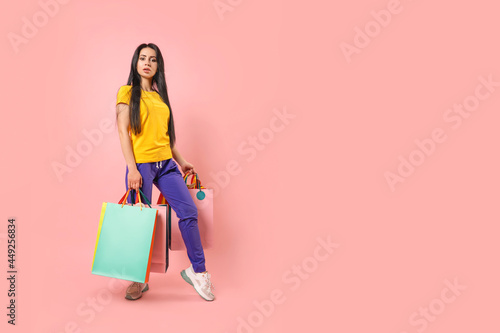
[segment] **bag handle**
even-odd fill
[[[205,187],[201,185],[201,181],[200,181],[198,176],[196,172],[195,174],[191,174],[193,176],[191,180],[191,185],[187,185],[188,187],[188,188],[192,188],[200,190],[196,193],[196,196],[198,200],[203,200],[205,197],[205,193],[201,190],[204,189],[205,189]],[[185,174],[184,179],[186,183],[187,184],[187,180],[190,174]],[[189,187],[191,186],[193,185],[193,180],[194,182],[194,187]]]
[[[151,208],[151,204],[147,197],[145,195],[139,187],[139,191],[139,192],[137,192],[136,193],[136,204],[139,199],[139,203],[140,201],[141,196],[139,196],[139,193],[140,192],[140,193],[142,196],[144,200],[149,207],[150,208]]]
[[[138,200],[141,211],[142,211],[142,208],[141,195],[138,194],[140,193],[136,192],[136,202],[137,204],[137,200]]]
[[[183,178],[188,188],[200,189],[204,188],[206,188],[202,186],[198,176],[196,172],[195,174],[190,173],[186,173]],[[189,175],[192,175],[191,182],[188,186],[187,181],[187,180],[189,177]],[[193,186],[194,183],[194,188]]]
[[[160,191],[160,194],[158,198],[157,203],[159,205],[165,205],[169,206],[168,202],[166,200]]]
[[[140,188],[139,187],[139,192],[136,191],[136,200],[135,204],[136,203],[140,202],[139,203],[141,207],[141,211],[142,211],[142,207],[143,203],[141,201],[141,196],[143,197],[147,205],[151,208],[150,202],[149,201]]]
[[[139,193],[142,195],[147,205],[151,208],[151,206],[150,202],[146,196],[144,194],[140,188],[139,187],[139,192],[136,191],[136,202],[134,203],[140,203],[141,210],[142,212],[142,208],[143,202],[142,204],[141,199]],[[129,188],[125,194],[120,200],[120,201],[117,203],[122,204],[122,208],[126,202],[126,200],[131,189]]]
[[[205,187],[201,185],[201,182],[198,177],[197,173],[193,174],[189,173],[186,173],[183,177],[186,184],[188,188],[200,189],[196,195],[199,200],[203,200],[205,197],[205,193],[201,190],[206,188]],[[170,206],[166,200],[161,192],[160,193],[156,204]],[[188,186],[187,181],[189,177],[189,175],[192,175],[191,182]],[[194,187],[189,187],[193,185],[193,180],[194,182]]]
[[[124,196],[123,194],[123,196],[118,203],[118,204],[122,204],[122,208],[123,207],[126,201],[126,197],[127,198],[130,191],[130,187],[125,194]]]

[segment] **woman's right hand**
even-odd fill
[[[132,169],[134,170],[129,170],[128,175],[128,188],[130,189],[139,190],[140,187],[142,187],[142,177],[140,173],[137,169]]]

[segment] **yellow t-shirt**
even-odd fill
[[[136,136],[132,131],[129,125],[129,133],[131,137],[133,150],[136,163],[145,163],[156,162],[172,158],[172,154],[170,144],[170,139],[168,133],[168,124],[170,115],[170,111],[168,107],[163,101],[157,92],[150,92],[142,90],[141,93],[140,107],[141,133]],[[129,105],[131,94],[131,85],[125,85],[119,88],[117,96],[117,104],[122,103]]]

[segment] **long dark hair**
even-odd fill
[[[152,79],[152,90],[156,91],[170,110],[170,115],[168,123],[168,133],[170,140],[170,145],[173,149],[176,140],[173,115],[171,106],[169,101],[164,70],[164,61],[160,50],[157,45],[150,43],[143,43],[137,47],[133,55],[129,77],[126,85],[132,85],[130,104],[130,124],[132,132],[137,135],[142,131],[140,119],[141,77],[137,70],[137,63],[142,49],[148,47],[156,51],[157,70]]]

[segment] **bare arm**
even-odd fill
[[[196,172],[193,165],[185,160],[182,156],[178,150],[177,145],[173,148],[171,148],[172,154],[174,159],[179,165],[184,173],[196,173]]]
[[[121,146],[122,151],[127,165],[129,170],[128,179],[128,187],[136,190],[142,186],[142,178],[137,168],[133,151],[132,144],[128,131],[128,129],[130,122],[129,113],[130,115],[130,110],[129,105],[123,103],[119,103],[116,108],[117,114],[117,120],[118,130]]]
[[[174,160],[181,166],[183,166],[186,162],[185,160],[180,153],[177,148],[178,147],[175,147],[171,149]]]

